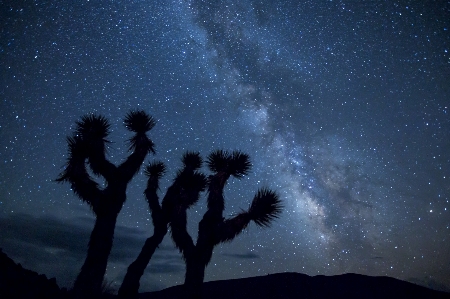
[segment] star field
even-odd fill
[[[180,157],[186,150],[199,151],[204,158],[214,149],[241,150],[249,154],[253,165],[250,175],[240,180],[230,180],[225,192],[227,216],[246,208],[259,187],[268,187],[280,193],[284,206],[283,215],[268,229],[262,230],[253,225],[231,243],[217,246],[206,272],[205,280],[239,278],[286,271],[330,275],[352,272],[370,275],[386,275],[444,290],[450,290],[450,213],[450,119],[450,2],[386,1],[280,1],[117,1],[4,1],[1,7],[0,52],[1,81],[0,98],[0,248],[24,267],[56,278],[60,285],[70,288],[83,262],[94,217],[89,208],[74,195],[68,184],[58,184],[54,181],[63,168],[67,152],[66,137],[83,114],[95,112],[103,115],[111,121],[109,159],[116,164],[126,157],[128,133],[123,125],[123,118],[130,109],[143,109],[159,121],[149,135],[156,145],[156,155],[146,160],[163,160],[169,170],[162,180],[161,198],[181,164]],[[119,286],[128,265],[135,259],[145,240],[152,232],[150,217],[143,195],[145,178],[141,171],[128,186],[128,198],[119,217],[106,279]],[[141,291],[156,290],[184,282],[184,262],[167,235],[149,265],[141,282]],[[190,210],[188,228],[193,236],[206,208],[205,196]]]

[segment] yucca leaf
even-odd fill
[[[166,167],[164,164],[164,163],[157,161],[153,162],[152,162],[147,165],[144,171],[145,175],[149,177],[156,177],[159,179],[164,175],[166,171]]]
[[[230,170],[230,174],[237,178],[241,178],[249,173],[251,166],[249,155],[246,154],[239,151],[233,151],[229,165]]]
[[[124,123],[127,129],[133,132],[140,133],[144,133],[151,130],[156,124],[156,120],[145,112],[141,110],[136,110],[138,111],[130,111],[126,116],[124,120]]]
[[[215,173],[222,172],[226,173],[233,176],[237,178],[241,178],[246,175],[247,175],[251,167],[250,159],[248,155],[239,151],[234,151],[230,153],[224,150],[216,150],[209,155],[207,159],[207,164],[210,170]]]
[[[278,195],[273,191],[265,188],[258,190],[258,191],[254,198],[248,211],[250,217],[258,226],[265,227],[269,227],[271,222],[275,219],[279,217],[283,207],[280,200]]]
[[[203,162],[199,152],[193,152],[187,151],[187,152],[183,154],[182,160],[184,167],[191,170],[195,170],[199,169],[202,165],[202,161]]]
[[[91,141],[100,139],[101,140],[105,138],[109,135],[110,131],[110,125],[108,120],[104,117],[100,115],[92,114],[82,116],[81,121],[76,122],[77,126],[75,130],[75,134],[79,136],[84,140],[89,142]]]
[[[132,151],[139,147],[144,148],[146,148],[148,152],[153,152],[151,153],[155,154],[155,146],[152,140],[147,137],[146,134],[141,132],[142,133],[138,133],[134,136],[128,140],[129,144],[129,151]]]
[[[69,136],[66,138],[68,145],[68,157],[66,162],[65,169],[62,173],[61,172],[56,180],[57,182],[70,181],[72,177],[73,177],[80,167],[81,164],[83,167],[87,156],[87,150],[82,140],[79,136],[73,135],[75,136]]]
[[[228,168],[228,165],[231,158],[231,155],[227,152],[229,151],[221,150],[217,150],[213,152],[207,157],[207,164],[209,169],[213,172],[227,172]]]

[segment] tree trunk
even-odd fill
[[[140,280],[150,260],[156,249],[162,241],[167,232],[167,226],[158,229],[156,228],[153,236],[147,239],[138,257],[128,268],[122,284],[118,292],[119,298],[128,298],[132,299],[138,297],[138,292],[140,285]]]
[[[112,215],[102,216],[97,215],[96,222],[90,237],[86,259],[82,267],[80,272],[75,281],[73,289],[73,293],[76,299],[81,298],[85,299],[98,298],[101,294],[103,281],[106,270],[108,258],[112,247],[117,214]]]
[[[207,265],[211,259],[214,247],[213,239],[214,235],[214,228],[217,224],[219,218],[214,213],[212,210],[208,210],[199,224],[199,230],[197,244],[191,253],[185,255],[186,263],[186,273],[184,286],[188,299],[200,299],[202,294],[202,285],[204,280],[205,270]]]
[[[201,259],[196,258],[186,260],[186,273],[184,285],[186,297],[188,299],[198,299],[202,298],[202,286],[204,279],[205,269],[206,265],[202,264]]]

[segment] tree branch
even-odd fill
[[[231,241],[243,231],[247,227],[251,220],[249,215],[247,212],[243,212],[230,219],[228,219],[220,223],[217,227],[215,235],[215,244]]]
[[[118,168],[118,172],[123,179],[128,183],[132,178],[139,170],[145,158],[149,152],[153,150],[153,142],[147,137],[145,133],[136,133],[132,140],[133,145],[129,147],[134,149],[133,153],[121,164],[120,164]]]

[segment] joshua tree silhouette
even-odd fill
[[[90,237],[86,259],[74,283],[73,294],[75,298],[99,298],[108,258],[112,247],[115,226],[117,217],[126,199],[126,189],[128,184],[137,172],[149,152],[155,153],[153,143],[145,133],[152,129],[156,123],[154,119],[143,111],[131,111],[125,116],[124,123],[127,129],[135,133],[133,137],[129,139],[129,148],[132,152],[125,161],[118,166],[114,165],[106,159],[106,146],[109,142],[106,138],[109,133],[110,125],[107,119],[102,116],[93,114],[84,116],[76,124],[76,128],[72,136],[67,137],[68,149],[68,156],[65,169],[59,176],[56,181],[61,182],[69,182],[75,194],[90,206],[96,216],[95,224]],[[106,187],[102,189],[92,178],[87,171],[87,164],[91,169],[93,174],[104,178],[106,182]]]
[[[173,183],[168,189],[160,207],[157,192],[159,188],[159,180],[165,171],[165,167],[163,163],[159,162],[152,163],[147,166],[145,173],[148,177],[147,187],[144,193],[150,209],[154,228],[154,232],[152,236],[147,239],[137,259],[129,266],[123,282],[118,292],[119,298],[137,298],[140,284],[139,282],[153,254],[158,246],[162,241],[167,232],[169,220],[171,216],[174,212],[174,208],[178,205],[182,205],[188,208],[198,201],[200,192],[204,191],[207,183],[206,176],[196,171],[201,167],[202,161],[199,153],[188,152],[183,155],[182,161],[183,163],[183,170],[178,171]]]
[[[170,219],[171,237],[182,254],[186,264],[186,272],[184,285],[187,298],[201,298],[201,286],[203,282],[205,269],[212,256],[213,250],[216,245],[223,242],[231,241],[246,228],[250,221],[254,221],[258,226],[265,227],[270,226],[271,221],[278,217],[282,209],[281,201],[276,193],[268,189],[261,189],[256,193],[248,210],[244,211],[229,219],[224,219],[222,215],[225,208],[223,190],[228,179],[232,176],[239,179],[248,174],[251,164],[247,155],[238,151],[230,152],[218,150],[208,155],[207,164],[213,174],[208,177],[208,187],[207,210],[198,226],[198,237],[195,245],[187,230],[187,210],[190,206],[182,202],[177,202]]]

